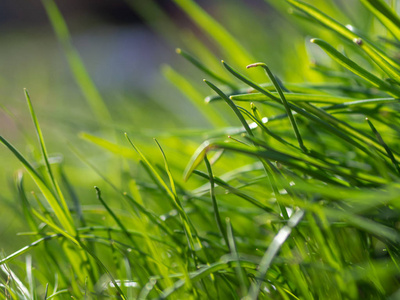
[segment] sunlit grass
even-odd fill
[[[276,75],[279,71],[262,62],[249,61],[252,57],[222,26],[192,1],[175,1],[206,34],[213,38],[228,59],[220,64],[227,72],[221,75],[188,51],[178,50],[179,54],[203,73],[210,94],[203,105],[199,100],[202,94],[184,75],[168,66],[163,69],[167,78],[189,97],[211,125],[210,129],[187,132],[183,130],[161,134],[151,143],[137,144],[134,128],[127,128],[126,134],[104,123],[104,131],[95,134],[84,132],[80,134],[82,145],[91,145],[108,154],[109,160],[103,161],[82,155],[79,143],[69,145],[77,160],[85,164],[97,182],[95,187],[86,186],[95,204],[89,205],[75,189],[78,180],[63,170],[64,162],[50,155],[30,95],[25,94],[38,138],[41,158],[26,157],[1,135],[0,140],[26,169],[15,177],[16,198],[20,198],[27,229],[23,234],[32,238],[32,242],[16,252],[4,255],[0,262],[3,274],[1,299],[99,299],[103,298],[134,299],[396,299],[400,293],[399,270],[400,159],[399,136],[399,64],[394,55],[400,22],[392,7],[380,0],[361,0],[367,9],[366,16],[375,17],[383,23],[382,34],[391,33],[392,43],[383,43],[379,32],[362,32],[332,19],[331,11],[323,12],[313,6],[297,0],[288,0],[301,24],[318,24],[325,27],[309,46],[319,47],[331,57],[334,65],[319,65],[319,60],[313,64],[326,82],[318,83],[290,84]],[[83,63],[68,41],[64,41],[72,71],[100,125],[111,118],[100,98],[91,94],[96,88],[87,76]],[[52,0],[45,0],[45,4],[59,40],[67,33],[56,28],[65,22]],[[30,176],[37,187],[30,195],[25,189]],[[282,74],[296,71],[296,65],[287,64]]]

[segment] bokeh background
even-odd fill
[[[165,133],[180,131],[194,146],[204,138],[198,133],[191,133],[211,126],[195,107],[164,75],[168,73],[168,65],[191,82],[202,98],[211,93],[202,81],[204,75],[175,53],[175,48],[180,47],[205,60],[210,67],[222,76],[229,77],[220,64],[220,59],[226,59],[214,40],[202,32],[173,1],[112,0],[56,1],[67,23],[73,43],[84,63],[95,85],[100,92],[112,116],[112,122],[100,126],[72,74],[63,50],[54,33],[41,1],[20,1],[2,0],[0,4],[0,125],[0,133],[28,157],[34,158],[39,156],[36,138],[22,88],[28,89],[45,136],[49,152],[55,155],[62,153],[66,169],[85,205],[96,201],[92,187],[100,180],[72,153],[71,148],[78,148],[81,153],[101,168],[111,170],[114,158],[83,142],[79,137],[79,132],[88,132],[110,138],[101,128],[108,128],[120,134],[121,140],[125,131],[131,132],[139,142],[148,143],[154,136],[162,140]],[[312,33],[321,30],[313,24],[294,25],[287,16],[288,8],[284,1],[240,0],[195,1],[230,32],[251,54],[255,60],[266,62],[283,80],[291,82],[318,82],[321,78],[318,72],[311,68],[309,56],[316,57],[323,56],[318,50],[309,47],[305,32]],[[17,250],[29,240],[15,234],[27,230],[19,207],[13,179],[21,165],[4,147],[0,147],[0,249],[6,253]],[[351,19],[361,7],[354,1],[336,1]],[[316,1],[309,1],[324,9],[327,4]],[[231,61],[232,65],[245,72],[244,66]],[[369,20],[362,20],[363,24],[355,23],[360,27],[367,26]],[[233,116],[227,113],[226,120],[234,120]]]

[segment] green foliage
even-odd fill
[[[198,137],[182,131],[162,135],[151,145],[136,146],[128,136],[135,136],[136,130],[128,127],[123,143],[119,131],[109,133],[110,124],[105,124],[102,136],[86,132],[80,135],[83,143],[92,145],[109,154],[109,161],[99,163],[81,154],[78,145],[71,145],[72,152],[92,170],[98,183],[95,189],[98,203],[90,207],[74,189],[79,179],[70,179],[61,162],[48,154],[41,128],[28,93],[26,97],[38,138],[41,160],[31,162],[4,138],[0,136],[0,140],[25,168],[40,192],[27,195],[23,172],[16,177],[16,197],[21,198],[22,208],[32,243],[0,259],[3,293],[0,299],[148,299],[397,299],[400,294],[400,236],[399,227],[400,205],[400,147],[399,62],[396,56],[400,23],[395,8],[396,1],[360,0],[353,7],[365,6],[358,17],[376,19],[382,25],[369,28],[346,27],[333,16],[349,3],[320,1],[310,4],[295,0],[268,0],[275,9],[285,11],[290,6],[295,28],[287,23],[277,30],[276,43],[284,43],[286,27],[291,27],[293,40],[311,33],[316,36],[305,46],[311,54],[316,53],[310,69],[305,71],[309,59],[304,51],[300,53],[295,66],[284,53],[276,56],[285,64],[283,70],[275,70],[264,63],[251,61],[257,56],[238,41],[227,29],[192,0],[174,0],[176,4],[207,36],[211,37],[228,62],[215,68],[208,49],[196,58],[196,45],[201,45],[201,38],[196,38],[187,51],[177,50],[187,65],[191,64],[208,77],[204,81],[212,94],[201,104],[203,89],[167,65],[162,73],[190,99],[214,128],[198,130]],[[52,0],[43,0],[44,5],[57,35],[67,55],[71,70],[99,123],[108,122],[112,118],[72,44],[65,21]],[[154,28],[169,38],[173,36],[134,1],[128,1]],[[155,3],[150,0],[146,7],[162,17],[170,30],[178,30]],[[286,83],[293,73],[304,71],[310,82],[302,84]],[[266,74],[250,72],[243,75],[245,65],[264,68]],[[247,34],[252,30],[239,18]],[[235,125],[226,125],[231,117]]]

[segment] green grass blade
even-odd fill
[[[143,154],[132,142],[125,132],[125,136],[128,141],[141,158],[154,177],[165,191],[169,197],[171,201],[173,207],[177,209],[181,218],[185,232],[186,232],[189,244],[191,250],[194,251],[195,247],[195,243],[193,238],[192,231],[188,217],[181,204],[176,194],[172,191],[147,159]],[[199,245],[202,249],[201,243]],[[163,150],[162,153],[164,155]]]
[[[296,227],[303,217],[305,212],[299,210],[290,218],[288,224],[282,228],[274,238],[261,260],[256,276],[257,280],[252,284],[249,291],[248,298],[254,300],[258,299],[259,291],[261,287],[262,281],[265,277],[274,259],[277,255],[283,244],[290,235],[294,227]]]
[[[57,37],[63,48],[67,57],[70,68],[75,79],[86,99],[92,111],[96,117],[98,122],[102,124],[111,122],[111,117],[105,103],[90,76],[80,56],[72,43],[69,31],[66,23],[54,0],[42,0],[43,4]]]
[[[236,90],[237,88],[234,84],[226,80],[208,68],[202,63],[192,56],[192,55],[185,51],[177,47],[176,52],[187,60],[195,66],[200,70],[212,78],[229,87],[233,90]]]
[[[18,257],[29,251],[33,248],[39,245],[45,241],[48,240],[54,239],[59,237],[63,235],[60,234],[55,234],[47,236],[46,236],[37,240],[15,252],[0,260],[0,265],[1,265],[5,264]]]
[[[392,86],[380,79],[376,76],[366,70],[342,54],[329,44],[321,39],[312,39],[311,42],[316,44],[322,48],[327,54],[337,62],[355,74],[362,78],[368,82],[372,85],[386,92],[394,97],[399,97],[400,92]]]
[[[306,118],[315,122],[327,130],[331,132],[350,143],[358,148],[362,149],[364,152],[368,152],[368,149],[367,149],[351,138],[346,134],[331,125],[325,121],[318,118],[306,111],[292,104],[289,104],[289,107],[296,112],[303,115]],[[233,74],[236,77],[253,88],[276,102],[281,103],[280,98],[274,95],[257,84],[240,74],[225,63],[223,61],[223,64],[227,70]]]
[[[198,165],[203,161],[206,154],[210,149],[210,141],[205,141],[199,146],[193,154],[186,168],[185,167],[184,176],[183,174],[184,181],[187,181],[191,175]]]
[[[118,217],[111,209],[106,202],[102,198],[100,189],[96,186],[93,188],[95,189],[97,198],[101,203],[109,214],[114,220],[121,229],[122,231],[126,236],[129,240],[129,241],[135,245],[132,238],[127,229],[124,225],[122,221]]]
[[[148,217],[155,225],[160,227],[160,229],[164,231],[167,235],[172,237],[174,239],[173,233],[163,222],[156,214],[147,209],[133,197],[126,192],[124,192],[119,189],[104,175],[91,163],[86,159],[75,149],[71,150],[87,165],[105,182],[116,192],[121,195],[127,200],[129,204],[134,206],[138,211]],[[132,153],[129,155],[133,157]],[[179,242],[176,240],[175,238],[175,242]]]
[[[135,151],[137,152],[144,163],[149,169],[158,182],[165,190],[170,198],[174,201],[175,197],[172,191],[171,190],[159,174],[153,166],[144,155],[133,143],[127,134],[126,132],[125,135],[125,136],[127,140]]]
[[[216,219],[217,226],[221,235],[225,241],[226,245],[229,245],[228,240],[228,238],[224,227],[223,226],[219,211],[217,200],[215,194],[215,185],[214,176],[212,170],[211,165],[207,157],[207,155],[204,156],[204,161],[208,171],[210,184],[210,194],[212,201],[214,213],[215,221]]]
[[[385,1],[379,0],[361,0],[361,3],[363,3],[371,13],[375,15],[378,19],[393,35],[396,39],[400,39],[400,19],[396,13]]]
[[[205,83],[219,95],[219,96],[225,100],[225,101],[234,112],[242,124],[246,131],[251,137],[253,134],[246,121],[243,117],[243,116],[238,109],[231,99],[228,97],[219,89],[213,84],[210,82],[206,80],[204,80]]]
[[[236,274],[239,280],[240,289],[241,293],[242,296],[246,295],[246,292],[248,283],[245,276],[244,272],[240,264],[240,259],[239,254],[238,254],[234,235],[233,230],[230,219],[226,218],[227,235],[228,243],[231,254],[234,259],[236,259],[237,263],[235,268]]]
[[[251,61],[255,61],[252,57],[240,44],[234,37],[230,34],[216,21],[199,6],[195,1],[191,0],[174,0],[175,3],[188,14],[191,19],[207,34],[213,38],[219,46],[222,51],[227,57],[229,59],[234,62],[238,65],[247,65]]]
[[[222,62],[223,66],[233,75],[240,80],[256,90],[257,90],[266,96],[275,101],[280,103],[280,98],[274,95],[266,89],[263,88],[250,79],[244,76],[235,70],[226,63],[223,60]]]
[[[18,194],[20,198],[22,203],[22,207],[25,220],[28,224],[31,229],[31,230],[35,230],[38,231],[38,226],[35,221],[32,215],[31,211],[31,207],[27,197],[26,194],[23,182],[24,182],[23,171],[19,171],[16,176],[15,181],[18,192]]]
[[[313,171],[307,168],[309,166],[313,166],[318,169],[323,169],[328,170],[334,173],[340,174],[349,178],[357,178],[368,181],[378,184],[383,184],[387,183],[386,180],[378,176],[361,172],[359,172],[356,174],[351,170],[338,166],[327,163],[316,159],[301,153],[297,153],[297,156],[293,153],[288,154],[271,149],[265,150],[256,150],[236,145],[232,145],[231,143],[214,143],[210,146],[213,148],[219,148],[229,150],[236,152],[245,154],[249,154],[256,157],[261,157],[269,160],[282,162],[282,164],[286,164],[292,167],[297,168],[305,172],[311,172]]]
[[[361,141],[367,145],[372,145],[381,153],[385,154],[385,150],[383,146],[366,133],[360,130],[355,128],[346,122],[340,120],[336,118],[332,115],[323,110],[308,103],[302,104],[302,106],[322,119],[328,122],[334,126],[339,130],[343,131],[348,135],[353,137]],[[376,155],[367,148],[362,145],[359,145],[358,148],[366,153],[371,156],[376,157]]]
[[[77,194],[74,188],[66,174],[63,168],[62,164],[59,165],[59,170],[58,170],[60,175],[61,183],[66,189],[69,195],[72,200],[73,204],[76,214],[77,218],[79,221],[81,226],[86,226],[86,223],[85,218],[82,212],[82,206],[80,202]]]
[[[66,232],[52,221],[53,220],[48,219],[34,209],[32,207],[32,212],[34,216],[35,216],[41,221],[46,224],[56,232],[57,232],[65,237],[73,243],[79,246],[79,243],[77,239],[73,236]]]
[[[348,40],[357,42],[361,37],[342,24],[337,21],[321,11],[310,5],[302,1],[296,0],[285,0],[295,7],[300,10],[304,12],[308,15],[336,33],[340,35]],[[399,63],[389,57],[382,51],[378,49],[368,42],[364,40],[363,45],[363,50],[367,52],[368,55],[373,56],[378,56],[388,63],[388,64],[396,69],[400,68]]]
[[[302,152],[306,152],[308,151],[304,144],[299,130],[296,121],[293,116],[292,112],[290,108],[283,92],[278,82],[275,77],[266,64],[262,63],[253,63],[255,64],[248,65],[247,68],[257,67],[259,66],[263,68],[266,72],[271,81],[274,85],[280,97],[280,98],[288,116],[294,132],[299,144],[299,147],[304,151]]]
[[[194,282],[200,280],[205,277],[211,274],[228,269],[235,267],[237,263],[236,259],[232,258],[225,261],[217,262],[209,266],[200,269],[194,272],[190,273],[190,279]],[[181,280],[177,281],[173,286],[163,291],[162,295],[157,299],[161,300],[162,299],[166,299],[172,295],[172,294],[185,286],[185,280]],[[254,270],[256,269],[256,265],[253,263],[245,261],[241,261],[240,263],[242,267]]]
[[[393,81],[398,85],[400,82],[400,76],[399,74],[400,66],[393,66],[387,61],[388,57],[383,57],[377,53],[376,49],[372,49],[365,43],[365,39],[360,38],[353,41],[358,46],[363,50],[364,50],[367,55],[389,76],[390,76],[393,83]],[[393,88],[398,89],[397,86],[393,86]]]
[[[258,200],[244,193],[238,189],[230,185],[223,180],[217,177],[214,177],[214,179],[215,183],[222,187],[226,189],[231,193],[247,201],[255,206],[260,208],[266,212],[272,212],[275,211],[271,208],[262,203]],[[194,169],[193,173],[199,176],[208,180],[210,180],[209,176],[205,173]]]
[[[101,147],[115,154],[120,155],[126,158],[135,159],[135,154],[134,156],[130,148],[118,145],[114,143],[108,141],[104,139],[90,134],[85,132],[83,132],[78,135],[83,139],[92,142],[92,143]]]
[[[6,140],[0,135],[0,142],[8,148],[14,155],[23,165],[38,187],[53,210],[58,220],[68,234],[75,235],[76,232],[69,216],[69,212],[64,211],[51,191],[44,181],[29,162],[24,158],[20,152],[16,149]]]
[[[70,214],[68,206],[61,190],[53,174],[49,161],[49,156],[45,144],[43,135],[36,115],[29,95],[27,89],[24,90],[27,102],[30,112],[36,131],[40,145],[41,151],[42,151],[42,155],[45,165],[47,171],[52,184],[55,190],[58,197],[59,202],[63,209],[66,216],[72,227],[73,227],[73,223],[72,218]]]
[[[173,194],[174,194],[177,200],[178,205],[181,206],[183,206],[182,205],[177,197],[177,193],[175,183],[171,172],[167,160],[165,153],[157,139],[154,139],[162,154],[164,162],[165,169],[167,173],[170,184],[171,190]]]
[[[384,148],[385,149],[388,156],[392,162],[398,173],[400,174],[400,168],[397,161],[393,154],[391,150],[388,146],[384,141],[382,137],[370,120],[367,117],[366,120],[368,123],[372,131],[376,137],[379,142]]]
[[[322,103],[331,104],[340,104],[352,101],[355,98],[350,98],[331,95],[306,94],[293,93],[283,93],[287,101],[300,102]],[[271,101],[271,98],[268,97],[261,93],[250,93],[248,94],[239,94],[231,95],[230,98],[235,101],[254,102],[260,102]],[[213,100],[209,102],[221,100],[222,99],[218,98]],[[275,92],[271,94],[276,95]]]

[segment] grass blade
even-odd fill
[[[340,104],[352,101],[354,98],[341,97],[332,95],[305,94],[293,93],[283,93],[287,101],[300,102],[322,103],[331,104]],[[260,102],[271,101],[271,98],[268,97],[261,93],[250,93],[248,94],[239,94],[231,95],[230,98],[235,101],[254,102]],[[222,99],[214,99],[210,102],[216,101]],[[275,92],[271,94],[276,95]]]
[[[354,41],[356,42],[362,38],[359,35],[353,32],[348,28],[326,14],[312,6],[302,1],[296,0],[285,0],[295,7],[310,16],[314,19],[321,23],[328,28],[346,39],[350,41]],[[396,69],[400,69],[400,65],[394,60],[389,57],[382,51],[373,46],[372,44],[364,40],[363,45],[363,50],[366,51],[369,56],[377,56],[387,62],[388,64]]]
[[[229,248],[232,256],[237,262],[235,269],[236,269],[236,275],[239,279],[241,294],[243,297],[246,293],[247,287],[247,281],[243,270],[240,264],[240,259],[239,254],[238,254],[234,235],[233,230],[230,219],[226,218],[227,235]]]
[[[302,152],[306,152],[308,151],[306,147],[305,147],[300,133],[295,119],[294,118],[290,108],[283,92],[278,82],[266,64],[262,63],[253,63],[255,64],[248,65],[247,68],[257,67],[259,66],[263,68],[266,72],[271,81],[274,85],[281,99],[282,103],[285,108],[286,112],[288,116],[294,132],[299,144],[299,147],[304,151]]]
[[[372,85],[382,90],[387,92],[389,94],[394,97],[399,97],[400,92],[392,86],[380,79],[376,76],[366,70],[339,52],[326,42],[320,39],[312,39],[311,42],[316,44],[322,48],[327,54],[337,62],[355,74],[367,81]]]
[[[68,220],[72,227],[74,226],[71,215],[70,215],[68,206],[61,190],[54,176],[49,162],[49,158],[47,150],[45,144],[43,135],[36,115],[29,95],[27,89],[24,90],[27,102],[30,112],[36,131],[40,145],[41,151],[42,151],[42,155],[45,165],[47,171],[52,184],[55,190],[58,197],[58,200],[61,205]]]
[[[243,117],[243,116],[238,109],[231,99],[230,99],[219,89],[213,84],[210,82],[204,79],[203,81],[212,89],[222,98],[225,100],[225,101],[234,112],[239,119],[246,131],[251,137],[253,134],[246,121]]]
[[[214,39],[224,53],[229,59],[233,61],[238,65],[246,65],[250,61],[254,61],[251,56],[240,44],[235,38],[231,35],[216,21],[208,14],[196,3],[192,0],[174,0],[174,2],[190,16],[190,17],[203,31]]]
[[[187,52],[177,47],[176,52],[187,60],[199,69],[212,78],[229,87],[233,90],[236,90],[237,88],[235,85],[216,74],[195,58],[190,54]]]
[[[384,141],[382,137],[370,120],[367,117],[366,120],[368,123],[371,129],[375,135],[380,144],[384,147],[388,156],[392,162],[398,173],[400,174],[400,168],[391,150],[388,146]]]
[[[400,19],[396,13],[393,9],[389,7],[387,3],[381,0],[360,0],[379,20],[393,35],[397,40],[400,38]]]
[[[220,215],[217,200],[215,194],[215,185],[214,176],[212,170],[211,165],[207,157],[207,155],[204,156],[204,161],[208,171],[210,184],[210,194],[212,201],[214,213],[214,216],[219,230],[221,235],[225,241],[226,245],[229,245],[228,240],[225,229],[224,229]]]
[[[68,212],[64,211],[53,194],[44,181],[29,162],[24,158],[20,152],[16,149],[6,140],[0,135],[0,142],[8,148],[14,155],[23,165],[29,174],[35,182],[49,204],[53,210],[58,220],[63,227],[67,233],[74,235],[76,234],[74,226],[72,225],[71,218]]]
[[[111,117],[105,103],[90,76],[80,56],[72,43],[69,31],[66,23],[54,0],[42,0],[42,2],[55,32],[65,52],[70,68],[75,79],[86,99],[92,111],[96,117],[98,122],[102,124],[111,122]]]
[[[251,285],[248,295],[249,299],[255,300],[259,298],[258,297],[259,291],[261,287],[262,281],[265,277],[274,259],[277,255],[279,251],[283,244],[290,235],[294,226],[295,228],[304,216],[304,211],[299,210],[291,217],[287,225],[282,228],[274,238],[261,260],[256,276],[257,280]]]

